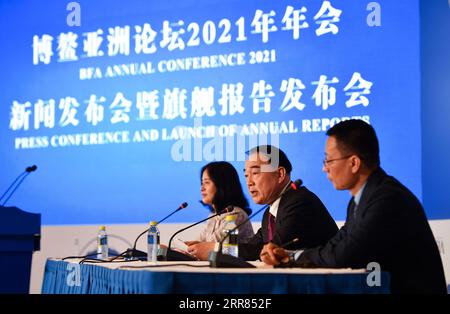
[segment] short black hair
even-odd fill
[[[209,176],[216,188],[216,193],[211,203],[215,206],[217,213],[223,210],[228,206],[236,206],[242,208],[249,216],[252,211],[249,207],[249,204],[243,192],[237,171],[231,164],[225,161],[215,161],[217,162],[212,162],[202,167],[200,174],[200,181],[205,170],[208,171]],[[209,207],[210,211],[214,211],[213,207]]]
[[[269,163],[271,163],[273,155],[278,157],[278,167],[282,167],[286,170],[287,174],[290,174],[292,170],[292,165],[287,156],[282,150],[272,145],[260,145],[253,148],[245,153],[249,156],[254,153],[260,153],[268,157],[269,157]]]
[[[379,144],[375,130],[369,123],[359,119],[349,119],[351,120],[346,120],[339,123],[330,128],[326,133],[326,135],[335,137],[338,143],[345,152],[349,154],[354,154],[360,157],[365,165],[371,169],[376,168],[380,166],[379,149]]]

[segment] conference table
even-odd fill
[[[388,272],[381,272],[381,277],[380,285],[370,286],[366,282],[369,274],[366,269],[313,269],[291,268],[274,268],[259,262],[252,262],[257,268],[210,268],[208,262],[160,262],[154,263],[139,261],[103,263],[79,263],[80,259],[47,259],[42,288],[42,294],[321,294],[325,293],[338,294],[384,294],[389,293],[390,280]]]

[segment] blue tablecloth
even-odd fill
[[[261,294],[324,293],[348,293],[353,294],[368,293],[372,294],[389,293],[389,274],[384,272],[381,275],[381,286],[369,287],[366,282],[367,274],[363,273],[339,274],[316,274],[270,273],[226,273],[208,272],[208,267],[200,272],[162,271],[118,269],[112,269],[94,264],[82,264],[78,269],[80,277],[77,283],[73,267],[78,264],[69,264],[65,261],[47,260],[42,289],[42,293],[47,294],[164,294],[172,293],[189,294],[246,294],[250,293]]]

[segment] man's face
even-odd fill
[[[323,171],[327,174],[327,178],[330,180],[334,187],[338,190],[347,190],[352,188],[355,184],[357,180],[357,176],[355,171],[355,167],[353,167],[351,158],[355,155],[345,153],[339,148],[339,144],[334,136],[329,136],[326,142],[325,151],[325,158],[324,162]]]
[[[249,156],[245,163],[245,176],[248,189],[253,201],[257,204],[269,204],[276,200],[279,196],[279,194],[284,187],[282,185],[284,178],[280,175],[279,168],[270,168],[269,164],[270,164],[265,156],[257,153],[254,153]],[[261,166],[266,165],[265,168]]]

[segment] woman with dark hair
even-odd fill
[[[233,211],[230,213],[224,213],[208,220],[207,224],[195,241],[187,241],[186,243],[189,247],[189,251],[194,254],[196,245],[206,242],[213,248],[215,243],[220,241],[224,235],[223,230],[226,223],[226,215],[236,215],[236,225],[238,225],[246,220],[251,213],[248,202],[243,193],[238,174],[234,167],[230,163],[223,161],[218,162],[212,162],[201,168],[201,192],[202,198],[201,202],[211,210],[210,216],[222,211],[229,206],[233,206]],[[250,221],[248,221],[239,228],[239,240],[243,240],[253,236],[254,232]]]

